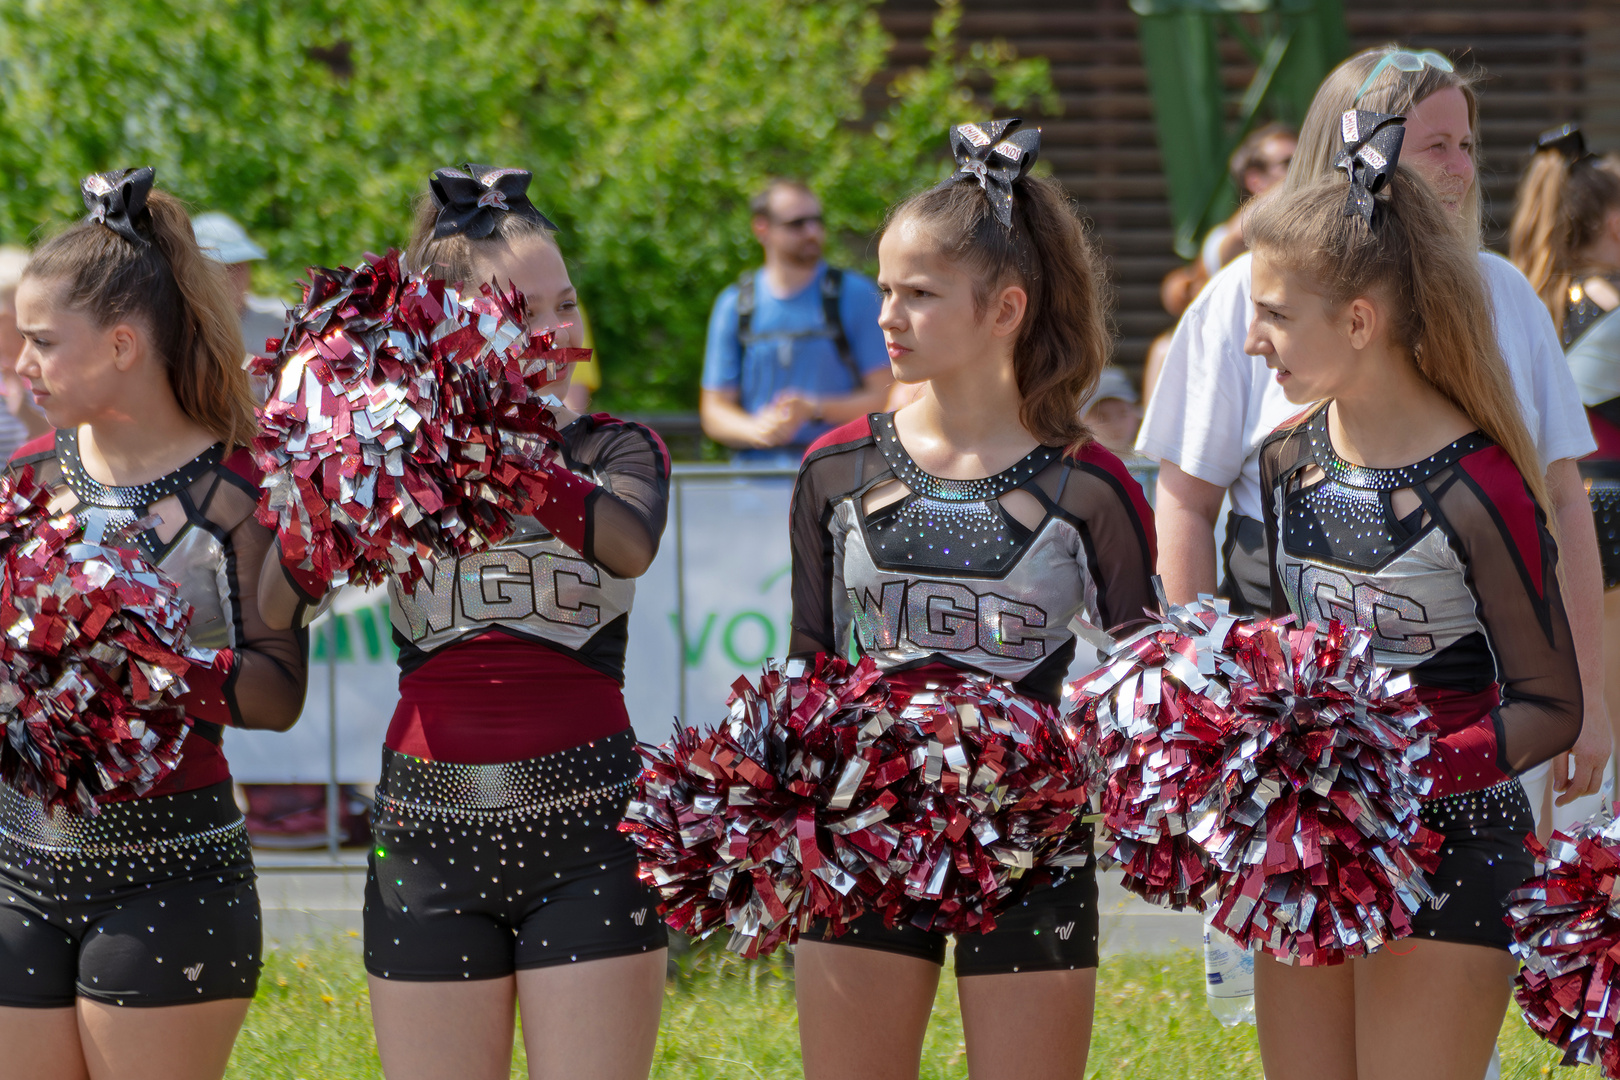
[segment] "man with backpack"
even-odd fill
[[[822,258],[825,236],[819,199],[801,182],[778,179],[751,200],[752,228],[764,251],[764,266],[746,273],[717,297],[709,322],[700,407],[703,429],[709,437],[731,448],[737,464],[797,466],[807,445],[835,426],[884,407],[892,377],[884,338],[878,322],[881,301],[874,283],[862,275],[827,266]]]

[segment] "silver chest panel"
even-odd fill
[[[837,504],[829,526],[834,537],[834,566],[840,577],[833,596],[836,640],[844,641],[852,622],[862,650],[886,670],[940,653],[1011,682],[1022,679],[1071,639],[1068,625],[1078,613],[1094,614],[1096,590],[1088,572],[1079,534],[1067,521],[1048,517],[1006,574],[999,578],[968,578],[928,572],[902,573],[881,569],[870,555],[855,499],[843,499]]]
[[[225,549],[219,539],[206,530],[187,523],[166,556],[159,562],[159,568],[179,585],[180,594],[194,608],[189,633],[192,644],[198,647],[216,649],[238,646],[235,636],[236,613],[233,608]]]
[[[1376,661],[1397,669],[1415,666],[1469,634],[1483,629],[1472,593],[1466,583],[1464,565],[1440,528],[1431,528],[1416,543],[1376,571],[1364,571],[1280,552],[1277,564],[1289,605],[1301,624],[1313,621],[1323,625],[1332,618],[1370,630]]]
[[[396,629],[419,648],[430,652],[466,636],[503,626],[577,650],[602,628],[630,610],[634,599],[635,579],[619,578],[587,561],[555,537],[549,537],[533,518],[522,518],[514,536],[497,548],[460,558],[438,560],[409,596],[403,592],[396,577],[389,582],[391,620]]]

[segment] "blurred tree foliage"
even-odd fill
[[[976,115],[975,88],[1009,110],[1035,100],[1056,111],[1045,60],[1017,60],[1003,47],[958,48],[955,0],[943,3],[933,26],[929,62],[878,87],[889,47],[873,0],[443,0],[409,5],[367,0],[9,0],[0,6],[0,239],[25,243],[80,212],[76,181],[88,171],[152,163],[161,184],[201,209],[222,209],[237,217],[272,254],[259,271],[258,289],[293,299],[304,265],[350,263],[362,252],[402,244],[431,169],[468,160],[531,168],[534,202],[556,221],[606,363],[603,405],[626,410],[694,408],[705,322],[714,294],[758,256],[747,228],[746,198],[771,174],[803,175],[823,194],[830,235],[845,240],[842,262],[869,261],[868,239],[888,203],[944,173],[946,124]]]

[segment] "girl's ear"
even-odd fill
[[[1366,297],[1356,297],[1350,301],[1346,307],[1345,314],[1349,344],[1357,350],[1364,349],[1376,339],[1381,328],[1381,318],[1377,306]]]
[[[1012,285],[1001,290],[996,299],[992,311],[992,332],[996,337],[1017,336],[1028,309],[1028,294],[1022,286]]]
[[[114,367],[121,372],[127,372],[134,367],[139,358],[142,344],[141,336],[135,327],[127,323],[117,323],[107,331],[109,342],[112,346]]]

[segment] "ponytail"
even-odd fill
[[[1547,308],[1561,336],[1574,273],[1585,268],[1578,265],[1581,252],[1599,237],[1608,212],[1620,208],[1620,170],[1613,161],[1587,156],[1573,161],[1556,146],[1534,152],[1519,184],[1509,235],[1509,258],[1523,272]]]
[[[1080,417],[1080,406],[1094,387],[1108,358],[1111,342],[1107,321],[1105,280],[1099,255],[1069,200],[1054,180],[1024,175],[1012,183],[1011,227],[1002,226],[985,194],[976,184],[950,184],[913,195],[891,211],[885,231],[904,219],[918,223],[946,257],[965,266],[974,278],[976,314],[983,318],[993,293],[1011,284],[1023,287],[1028,295],[1027,312],[1014,347],[1014,374],[1021,398],[1020,422],[1039,442],[1075,453],[1094,437]]]
[[[1490,302],[1474,248],[1424,181],[1404,164],[1391,175],[1386,194],[1378,194],[1371,221],[1345,211],[1347,186],[1343,178],[1326,177],[1294,193],[1274,192],[1256,202],[1244,227],[1252,249],[1273,264],[1317,282],[1330,307],[1337,310],[1359,296],[1376,296],[1390,319],[1390,341],[1409,351],[1420,375],[1461,410],[1478,429],[1508,453],[1535,500],[1545,511],[1549,506],[1543,465],[1523,420],[1512,381],[1498,348]]]
[[[148,243],[138,243],[96,221],[81,221],[42,245],[31,258],[23,275],[57,283],[65,305],[90,317],[100,327],[136,320],[149,331],[155,350],[161,355],[173,393],[184,414],[231,450],[247,444],[257,430],[255,401],[244,363],[246,356],[234,299],[223,268],[200,251],[185,209],[177,199],[157,189],[146,194],[146,209],[137,228]]]

